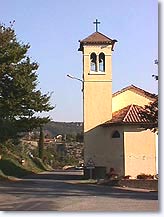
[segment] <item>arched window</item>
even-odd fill
[[[100,53],[99,56],[99,71],[101,71],[105,72],[105,57],[104,53]]]
[[[97,71],[97,57],[95,53],[91,53],[90,58],[90,70],[93,71]]]
[[[120,138],[120,135],[119,130],[118,132],[117,130],[113,132],[112,137],[113,138]]]

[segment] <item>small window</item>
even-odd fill
[[[90,70],[93,71],[97,71],[97,57],[95,53],[92,53],[90,57]]]
[[[105,57],[104,53],[100,53],[99,56],[99,71],[105,72]]]
[[[112,137],[113,138],[120,138],[120,134],[117,130],[113,132]]]

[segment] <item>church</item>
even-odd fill
[[[141,118],[140,112],[146,104],[155,101],[156,95],[148,92],[134,85],[126,87],[116,93],[112,93],[112,66],[112,53],[114,50],[117,40],[108,37],[98,31],[98,22],[96,19],[96,31],[84,39],[79,41],[80,45],[78,50],[82,52],[83,64],[83,111],[84,133],[84,160],[86,167],[86,175],[87,173],[87,165],[93,167],[94,177],[99,178],[103,177],[109,172],[111,168],[120,176],[128,176],[135,177],[142,173],[147,174],[156,175],[156,161],[157,157],[156,152],[156,134],[149,130],[145,130],[145,126],[150,123],[145,119]]]

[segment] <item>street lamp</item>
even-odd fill
[[[81,79],[75,77],[69,74],[67,74],[67,78],[68,77],[72,79],[78,80],[78,81],[82,82],[82,92],[83,90],[83,85],[84,81]]]
[[[83,82],[83,80],[75,77],[69,74],[67,74],[67,78],[68,77],[72,79],[75,79],[80,81]]]

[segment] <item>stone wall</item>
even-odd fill
[[[109,183],[105,183],[108,185],[125,187],[136,188],[145,189],[158,191],[158,180],[141,180],[135,179],[137,180],[111,180],[107,182]]]

